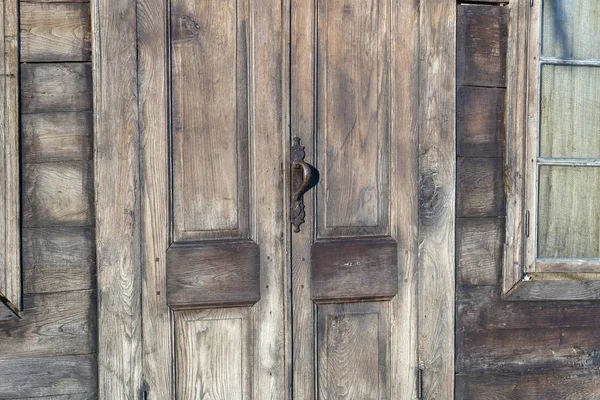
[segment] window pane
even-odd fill
[[[538,234],[538,256],[542,258],[600,258],[600,168],[596,167],[550,166],[540,166]]]
[[[548,56],[571,58],[600,58],[600,1],[596,0],[544,0],[543,7],[543,28],[542,51],[543,55]]]
[[[541,115],[540,156],[545,157],[586,158],[600,158],[600,67],[554,65],[542,65]]]

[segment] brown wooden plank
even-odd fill
[[[457,192],[456,197],[457,217],[496,217],[505,215],[504,185],[503,176],[503,163],[501,158],[458,158],[457,163]]]
[[[457,283],[461,285],[498,285],[501,281],[501,273],[504,238],[505,234],[503,218],[458,218],[456,222],[456,249]]]
[[[396,295],[398,291],[397,243],[392,238],[382,238],[380,239],[344,240],[334,241],[318,241],[313,244],[311,257],[312,261],[311,280],[312,298],[317,301],[338,301],[362,299],[389,299]]]
[[[97,367],[96,354],[87,355],[31,358],[8,360],[0,360],[0,391],[2,398],[9,399],[44,396],[77,394],[95,392],[97,383],[96,373]]]
[[[571,328],[535,328],[457,331],[457,364],[456,371],[461,372],[504,372],[508,371],[517,372],[550,372],[555,370],[593,368],[600,363],[600,327],[575,327]]]
[[[507,62],[508,8],[491,5],[459,5],[457,12],[457,55],[456,59],[457,71],[457,81],[458,85],[506,87]]]
[[[22,227],[74,226],[89,226],[93,224],[92,173],[89,162],[69,162],[67,163],[44,163],[23,165],[22,183],[23,189],[22,212]]]
[[[21,50],[20,56],[22,62],[48,62],[71,61],[89,61],[91,57],[90,26],[90,10],[89,3],[24,3],[20,5],[20,28]]]
[[[50,113],[26,114],[22,116],[21,139],[21,159],[23,163],[66,161],[81,161],[91,159],[92,135],[93,137],[92,112],[69,112],[67,113]]]
[[[506,90],[498,88],[472,87],[459,87],[457,94],[457,156],[468,157],[502,157],[503,153],[505,136],[504,132],[505,106],[505,100]]]
[[[20,359],[34,357],[44,357],[94,353],[97,349],[96,340],[96,293],[92,290],[45,294],[25,295],[23,300],[24,306],[21,320],[3,322],[0,326],[0,354],[3,359]]]
[[[21,101],[22,113],[69,111],[87,111],[92,109],[92,76],[90,63],[34,63],[21,65]]]
[[[93,392],[88,392],[84,393],[77,393],[64,395],[60,395],[44,396],[42,400],[97,400],[98,398],[97,393]],[[40,400],[40,397],[28,397],[26,398],[20,398],[17,400]]]
[[[258,245],[251,241],[230,241],[226,242],[205,243],[181,245],[172,245],[167,251],[167,302],[171,308],[184,308],[252,305],[260,299],[260,257]]]
[[[572,303],[546,301],[542,302],[527,302],[505,301],[500,296],[500,288],[491,286],[464,286],[457,288],[457,317],[456,322],[458,329],[471,330],[486,329],[491,330],[509,328],[513,329],[528,328],[538,328],[543,329],[553,327],[595,327],[600,326],[600,305],[592,301]]]
[[[41,293],[90,289],[95,287],[95,263],[94,232],[92,228],[78,227],[57,227],[55,228],[26,228],[22,229],[23,253],[23,269],[24,293]]]
[[[456,376],[456,399],[467,400],[516,400],[562,399],[577,400],[588,400],[600,398],[599,376],[597,371],[557,371],[552,373],[534,374],[460,374]]]

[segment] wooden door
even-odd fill
[[[143,384],[149,399],[414,399],[417,386],[415,274],[417,152],[415,83],[418,15],[415,7],[382,0],[310,1],[146,0],[138,4],[138,15],[143,282],[142,287]],[[306,146],[306,160],[320,172],[321,182],[304,196],[305,221],[294,234],[290,224],[295,211],[291,196],[290,147],[294,136]]]

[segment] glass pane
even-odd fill
[[[540,155],[544,157],[587,158],[600,158],[600,67],[554,65],[543,65],[542,70]]]
[[[543,18],[542,51],[543,55],[568,58],[600,58],[600,1],[596,0],[543,0]]]
[[[542,258],[600,258],[600,168],[596,167],[551,166],[540,166],[539,195],[538,240],[538,256]]]

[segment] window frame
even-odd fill
[[[0,139],[0,205],[0,238],[0,304],[0,320],[18,317],[22,304],[20,237],[20,189],[19,166],[19,62],[18,51],[18,0],[5,0],[0,8],[0,31],[2,35],[0,42],[1,49],[0,54],[4,54],[4,62],[0,64],[0,127],[2,131]]]
[[[505,253],[503,267],[503,297],[508,300],[600,300],[600,262],[574,259],[558,259],[551,261],[541,261],[536,258],[538,207],[537,201],[538,183],[538,151],[540,120],[539,102],[541,85],[540,80],[541,64],[542,0],[511,0],[509,4],[512,24],[509,28],[506,150],[505,155],[505,178],[507,210]],[[589,65],[589,62],[544,57],[543,63],[566,65]],[[561,162],[554,160],[553,165]],[[585,266],[585,272],[580,271]]]

